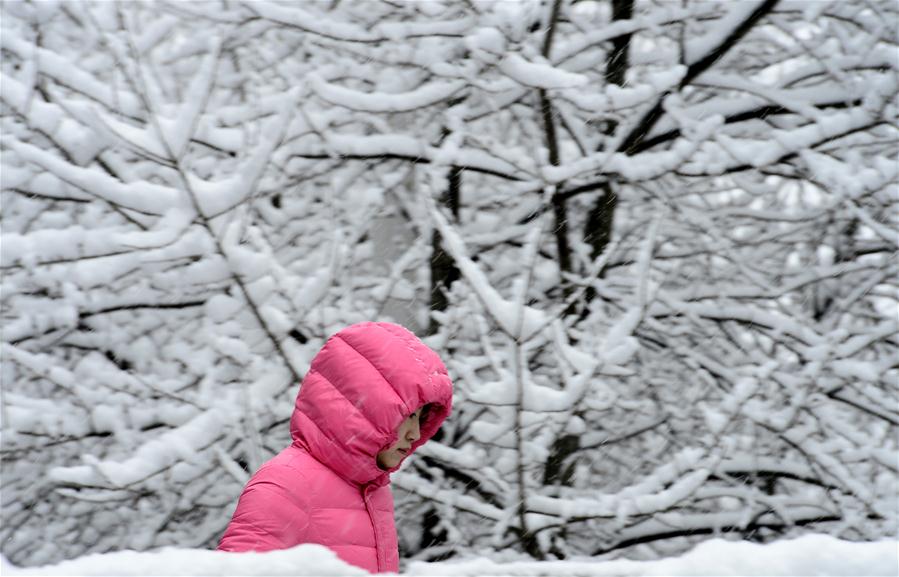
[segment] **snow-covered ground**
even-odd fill
[[[584,576],[611,576],[688,575],[743,576],[752,575],[783,576],[826,575],[839,576],[882,576],[899,575],[899,542],[890,540],[858,543],[844,541],[825,535],[808,535],[792,540],[784,540],[764,545],[747,542],[733,542],[717,539],[706,541],[680,557],[649,561],[612,560],[608,561],[589,559],[543,562],[495,562],[485,558],[473,558],[437,563],[413,562],[403,574],[411,576],[437,575],[450,576]],[[329,549],[316,545],[301,545],[293,549],[266,553],[227,553],[215,551],[168,548],[153,552],[124,551],[91,555],[54,565],[24,569],[12,566],[4,558],[0,567],[4,576],[21,575],[262,575],[321,576],[366,575],[365,571],[342,563]]]

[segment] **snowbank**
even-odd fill
[[[679,576],[787,576],[794,577],[810,575],[852,577],[899,575],[899,543],[892,541],[858,543],[843,541],[827,535],[808,535],[796,539],[779,541],[764,545],[748,542],[735,542],[716,539],[704,542],[680,557],[649,561],[635,561],[623,560],[601,561],[586,559],[561,561],[497,563],[484,559],[474,559],[451,563],[413,563],[407,571],[408,575],[496,576],[537,577],[573,576],[584,577]]]
[[[438,563],[412,562],[404,574],[410,576],[440,575],[445,576],[535,576],[548,577],[577,575],[581,577],[608,576],[622,577],[660,575],[773,576],[825,575],[842,576],[880,576],[899,575],[899,543],[892,541],[857,543],[842,541],[826,535],[809,535],[797,539],[780,541],[765,545],[746,542],[731,542],[718,539],[706,541],[681,557],[649,561],[612,560],[604,561],[588,559],[541,562],[495,562],[485,558],[472,558]],[[226,553],[214,551],[166,548],[153,552],[124,551],[90,555],[55,565],[24,569],[14,567],[3,558],[0,567],[3,576],[24,575],[233,575],[337,576],[366,575],[365,571],[342,563],[332,551],[317,545],[302,545],[289,550],[264,553]]]
[[[164,575],[221,576],[237,575],[256,576],[347,576],[368,575],[367,571],[342,563],[331,550],[319,545],[303,544],[292,549],[262,553],[231,553],[207,550],[166,548],[148,552],[122,551],[103,554],[93,554],[57,564],[30,568],[19,568],[12,565],[3,557],[0,572],[4,577],[27,575],[63,576],[74,575],[160,576]]]

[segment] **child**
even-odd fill
[[[409,331],[395,324],[366,322],[347,327],[331,337],[315,357],[298,393],[290,424],[292,444],[262,466],[248,482],[217,549],[225,551],[264,551],[289,548],[301,543],[318,543],[333,549],[342,560],[372,572],[398,572],[398,550],[389,477],[410,454],[432,437],[451,411],[452,383],[440,358]]]

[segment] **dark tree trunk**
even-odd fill
[[[557,483],[566,486],[571,486],[573,479],[574,467],[574,463],[570,463],[567,467],[563,467],[566,460],[580,448],[580,437],[573,435],[564,435],[556,440],[552,448],[544,469],[544,474],[543,485],[553,485]]]
[[[556,241],[559,267],[562,274],[561,283],[563,291],[563,299],[567,299],[573,291],[572,284],[563,276],[571,271],[571,251],[568,236],[566,197],[556,194],[552,200],[555,226],[554,233]],[[552,103],[545,89],[539,89],[538,93],[545,134],[545,141],[548,152],[548,159],[551,165],[556,166],[560,165],[559,147]],[[542,53],[544,57],[549,58],[561,6],[561,0],[555,0],[553,4],[548,27],[543,46]],[[557,192],[562,189],[564,183],[557,183]],[[570,314],[574,310],[570,307],[564,314]]]
[[[591,256],[594,260],[600,255],[611,240],[613,227],[613,218],[617,204],[618,197],[610,183],[604,183],[601,187],[604,193],[596,199],[588,215],[585,232],[585,240],[591,247]],[[600,271],[601,278],[604,271]]]
[[[612,44],[613,48],[607,65],[606,74],[606,78],[607,82],[620,86],[624,84],[625,76],[629,66],[629,48],[631,37],[630,35],[622,35],[613,39]],[[612,21],[624,20],[631,19],[633,12],[634,0],[612,0]]]
[[[615,213],[618,197],[611,183],[607,182],[600,187],[603,192],[601,196],[597,197],[589,211],[584,233],[584,239],[591,248],[591,258],[595,259],[601,255],[611,240]],[[611,53],[608,60],[605,77],[608,83],[620,86],[624,85],[629,64],[629,51],[631,35],[622,35],[613,40]],[[612,0],[612,21],[631,19],[633,13],[634,0]],[[590,303],[595,296],[593,288],[589,287],[585,293],[586,302]],[[612,135],[618,127],[613,121],[606,126],[607,135]],[[601,278],[605,271],[600,271]]]
[[[441,545],[447,542],[448,535],[446,530],[438,527],[440,521],[440,517],[435,508],[431,507],[426,511],[422,521],[422,535],[419,545],[420,549],[424,549]]]
[[[560,269],[563,273],[571,272],[571,264],[570,247],[568,239],[567,210],[565,198],[556,194],[553,198],[553,208],[555,224],[554,228]],[[552,104],[544,90],[539,90],[550,164],[557,167],[560,163],[557,139],[553,117]],[[566,298],[571,290],[570,284],[563,277],[562,284],[564,289]]]
[[[430,305],[430,311],[443,311],[447,309],[449,304],[447,294],[453,282],[459,279],[461,275],[452,258],[443,248],[441,234],[435,229],[432,233],[432,249],[430,263],[431,278]],[[459,214],[462,168],[454,165],[450,170],[448,177],[448,187],[442,201],[449,208],[455,222],[459,222]],[[439,324],[432,316],[429,321],[428,334],[435,334],[439,328]]]

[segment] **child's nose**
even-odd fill
[[[407,434],[407,438],[411,441],[417,441],[420,437],[420,428],[418,423],[414,422],[410,428]]]

